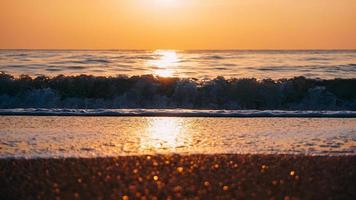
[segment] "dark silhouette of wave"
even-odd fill
[[[104,108],[108,109],[123,108],[163,108],[170,109],[174,108],[195,109],[231,109],[284,110],[356,110],[356,79],[335,79],[331,80],[313,79],[302,77],[275,80],[269,79],[259,80],[252,78],[235,78],[227,79],[220,77],[210,80],[204,80],[180,78],[167,78],[150,75],[135,76],[101,77],[87,75],[73,76],[62,76],[48,77],[44,76],[32,77],[25,75],[17,77],[4,73],[0,73],[0,109],[17,108],[68,108],[89,109]]]

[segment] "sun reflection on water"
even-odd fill
[[[299,154],[322,155],[356,155],[355,142],[356,120],[345,118],[317,118],[313,119],[291,118],[198,118],[160,117],[104,117],[100,116],[94,117],[61,117],[17,116],[2,116],[0,120],[0,127],[4,130],[0,137],[0,157],[16,156],[34,158],[43,157],[88,157],[130,155],[165,154],[201,154],[212,153],[233,154]],[[298,171],[294,168],[290,175],[298,176]],[[269,167],[261,164],[263,171]],[[178,172],[183,170],[177,168]]]
[[[147,64],[153,68],[153,71],[151,71],[152,74],[157,75],[163,77],[168,77],[172,76],[176,73],[176,69],[178,66],[179,59],[177,54],[176,51],[172,50],[158,50],[153,53],[157,56],[158,56],[158,59],[154,60],[150,60]]]
[[[140,145],[141,149],[150,150],[172,150],[184,145],[184,140],[186,139],[183,132],[183,120],[179,118],[153,118],[148,121],[147,127],[144,134],[146,136],[142,138]]]

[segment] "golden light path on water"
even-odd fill
[[[321,118],[310,119],[306,118],[204,118],[194,117],[190,118],[174,117],[59,117],[53,116],[49,117],[31,116],[0,116],[0,150],[0,157],[95,157],[124,155],[173,154],[212,154],[219,153],[228,154],[232,153],[263,154],[277,153],[284,154],[343,155],[356,153],[356,123],[355,119]]]
[[[158,149],[173,150],[180,147],[183,147],[185,142],[188,138],[190,134],[185,134],[184,128],[185,121],[181,118],[152,118],[147,122],[147,126],[144,131],[143,136],[140,141],[140,148],[143,150],[151,150]]]
[[[180,59],[179,58],[176,51],[172,50],[157,50],[153,53],[157,56],[157,59],[147,61],[146,65],[150,67],[153,71],[149,71],[149,73],[163,77],[167,77],[174,76],[177,72],[177,67],[178,69]]]

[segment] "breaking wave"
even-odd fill
[[[4,73],[0,73],[0,109],[25,108],[58,108],[81,109],[174,109],[203,109],[248,110],[252,109],[261,110],[345,110],[356,111],[356,79],[335,79],[331,80],[313,79],[302,77],[275,80],[269,79],[259,80],[252,78],[242,79],[218,77],[210,80],[204,80],[180,78],[167,78],[150,75],[135,76],[129,77],[124,76],[110,77],[102,77],[86,75],[74,76],[62,76],[48,77],[44,76],[32,77],[25,75],[17,77]]]

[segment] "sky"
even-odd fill
[[[5,49],[147,49],[356,49],[356,0],[0,0],[0,48]]]

